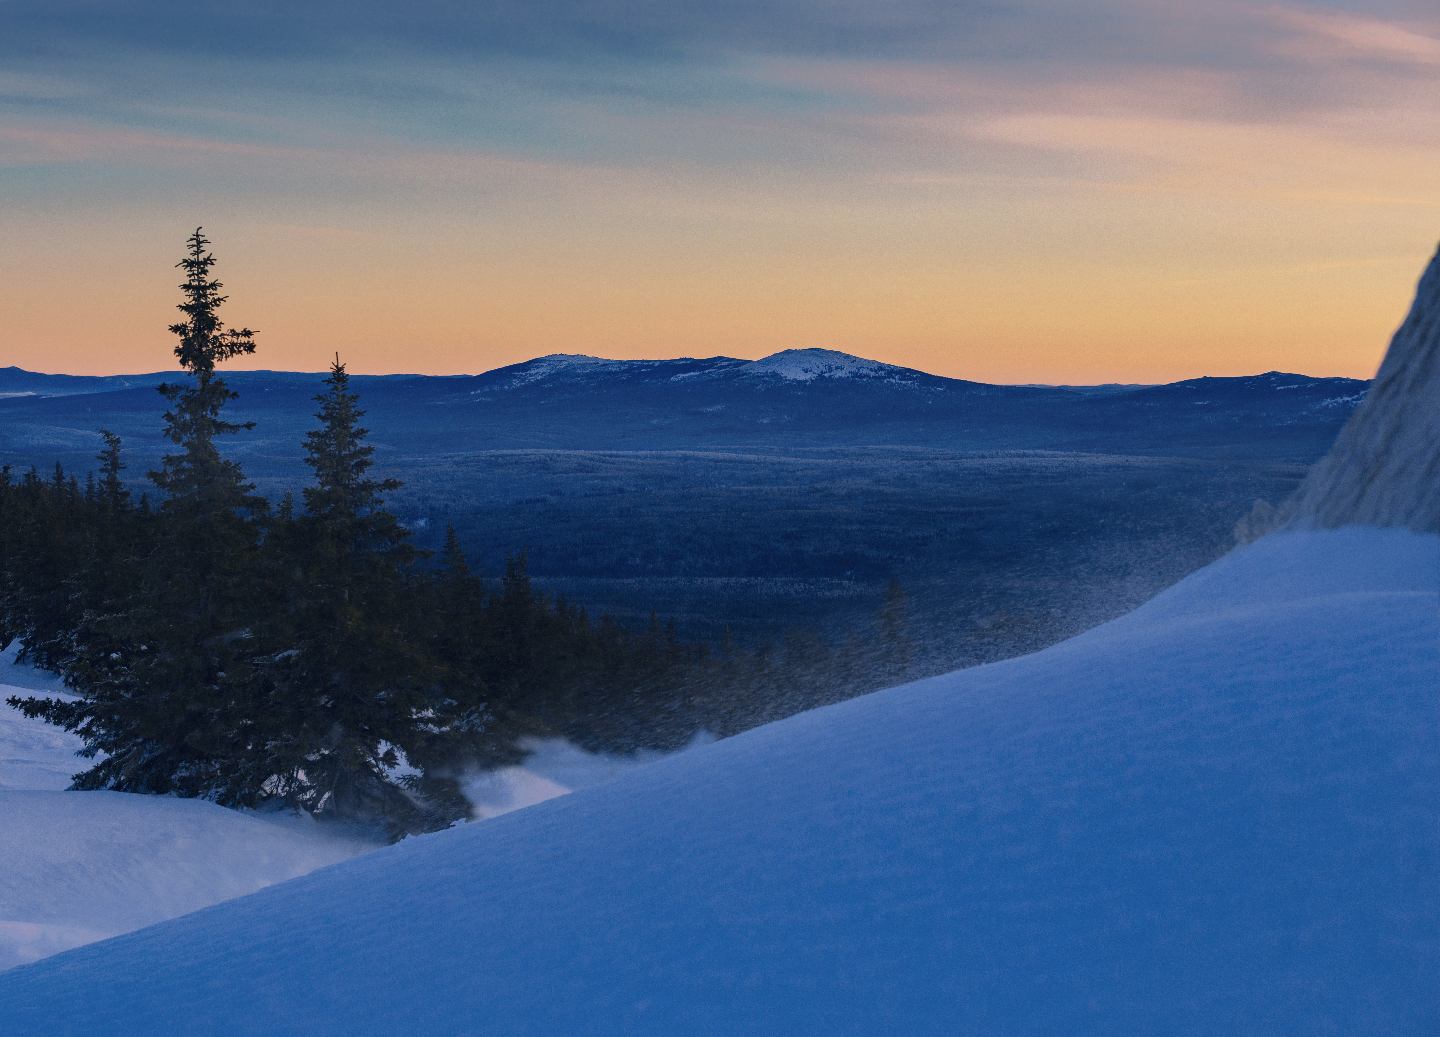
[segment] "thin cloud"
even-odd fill
[[[1378,55],[1394,60],[1427,65],[1440,64],[1440,39],[1393,23],[1345,14],[1335,14],[1296,10],[1277,11],[1277,18],[1319,38],[1340,43],[1353,53],[1372,57]]]

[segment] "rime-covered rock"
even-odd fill
[[[1368,394],[1341,431],[1332,450],[1310,472],[1289,509],[1289,522],[1300,527],[1331,528],[1353,524],[1408,528],[1423,532],[1440,532],[1440,255],[1438,251],[1421,278],[1412,308],[1395,335]]]

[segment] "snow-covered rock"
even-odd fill
[[[1440,532],[1440,255],[1438,251],[1421,279],[1412,308],[1396,334],[1369,391],[1339,435],[1332,451],[1312,469],[1287,514],[1296,525],[1324,528],[1353,524],[1404,527],[1427,532]]]

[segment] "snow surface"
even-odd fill
[[[284,881],[377,847],[298,816],[246,814],[206,802],[108,792],[65,792],[73,775],[91,764],[74,755],[83,743],[78,737],[3,705],[3,698],[41,693],[64,694],[59,678],[25,665],[13,665],[17,644],[0,653],[0,786],[0,970],[156,923]]]
[[[1271,535],[1199,572],[1127,616],[1035,655],[937,677],[796,716],[500,818],[399,844],[214,907],[0,974],[0,1014],[7,1034],[283,1035],[628,1034],[1416,1034],[1440,1032],[1440,536],[1354,527]]]
[[[84,743],[76,736],[0,704],[0,964],[2,970],[168,919],[293,878],[378,846],[299,815],[231,811],[206,802],[111,793],[66,792],[74,774],[91,764],[75,755]],[[473,776],[464,787],[479,820],[602,783],[661,757],[658,753],[621,757],[589,753],[560,738],[522,740],[529,755],[524,765]],[[18,642],[0,654],[0,697],[66,693],[58,676],[14,663]]]

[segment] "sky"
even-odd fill
[[[426,3],[167,0],[0,0],[0,365],[88,375],[171,369],[179,261],[188,233],[203,224],[229,298],[221,316],[257,331],[258,353],[235,366],[320,371],[337,350],[352,372],[473,373],[555,352],[625,359],[724,355],[756,359],[785,348],[825,347],[945,375],[994,382],[1149,382],[1278,371],[1370,377],[1440,236],[1440,13],[1433,0],[1184,3],[1165,0],[764,0],[498,0]]]

